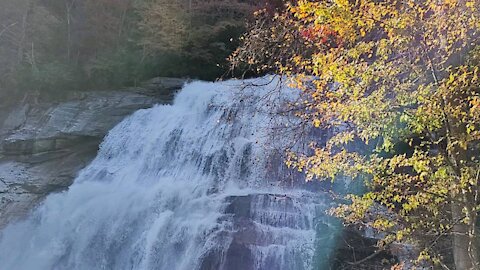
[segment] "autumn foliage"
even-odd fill
[[[445,250],[439,246],[449,241],[456,269],[479,269],[477,220],[480,207],[479,189],[480,165],[479,145],[480,139],[479,81],[480,71],[480,2],[476,0],[410,0],[310,1],[304,0],[286,5],[286,10],[273,16],[260,12],[249,33],[245,35],[243,44],[231,58],[234,68],[247,67],[259,72],[276,72],[290,79],[292,85],[303,90],[303,100],[291,107],[298,110],[297,116],[314,127],[334,133],[326,143],[311,142],[311,154],[290,153],[288,165],[306,173],[307,179],[335,179],[343,176],[364,181],[370,190],[362,195],[348,195],[348,202],[331,211],[346,222],[374,228],[382,238],[378,248],[386,248],[393,243],[408,243],[419,247],[417,265],[429,261],[440,267],[450,267]]]

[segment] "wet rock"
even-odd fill
[[[230,246],[226,255],[226,262],[224,268],[225,269],[235,270],[239,270],[254,269],[254,262],[253,255],[251,249],[247,245],[235,242],[233,242]]]
[[[302,256],[309,248],[302,250],[303,247],[294,245],[296,240],[307,235],[314,235],[314,220],[316,204],[321,205],[319,201],[315,202],[315,198],[292,197],[281,194],[272,194],[260,193],[255,194],[232,196],[226,198],[226,207],[224,212],[228,216],[231,227],[229,231],[225,231],[221,236],[227,248],[212,251],[203,258],[201,270],[247,270],[251,269],[272,270],[295,269],[302,270],[308,264]],[[289,256],[288,265],[280,265],[279,256]],[[312,211],[303,212],[305,202],[312,203]],[[323,224],[321,220],[318,224]]]
[[[15,218],[20,217],[33,207],[49,193],[66,189],[70,185],[80,169],[86,166],[95,156],[102,139],[113,127],[127,116],[139,109],[148,108],[158,104],[164,104],[172,102],[175,94],[184,84],[187,80],[172,78],[156,78],[144,84],[144,87],[129,88],[112,91],[98,91],[70,92],[65,100],[50,102],[46,101],[16,104],[0,107],[0,228]]]
[[[188,80],[180,78],[179,78],[157,77],[143,83],[142,86],[143,88],[151,90],[158,94],[163,95],[170,95],[172,91],[174,91],[178,90],[179,86],[183,85]]]

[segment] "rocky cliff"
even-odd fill
[[[175,93],[183,86],[186,80],[171,78],[156,78],[147,82],[140,87],[109,91],[99,91],[71,92],[63,101],[51,102],[40,101],[25,102],[8,106],[0,107],[0,228],[10,221],[20,217],[33,207],[49,193],[62,190],[68,187],[72,182],[79,170],[91,161],[95,156],[100,143],[109,130],[127,116],[137,110],[171,102]]]
[[[169,104],[177,91],[186,81],[179,79],[156,78],[138,88],[131,88],[114,91],[94,91],[71,93],[68,98],[60,102],[24,102],[13,106],[0,108],[0,229],[10,222],[23,216],[50,193],[65,190],[71,185],[78,172],[96,156],[99,144],[107,133],[119,122],[130,114],[139,109],[151,107],[157,104]],[[218,243],[229,243],[227,248],[212,249],[201,258],[200,269],[204,270],[219,269],[265,269],[257,266],[258,256],[270,269],[302,269],[303,259],[288,260],[291,264],[283,265],[278,247],[288,246],[289,242],[297,241],[313,230],[324,236],[315,243],[316,248],[313,265],[326,267],[330,265],[335,269],[383,269],[396,260],[388,252],[369,258],[375,251],[375,239],[366,238],[362,232],[352,229],[340,231],[330,218],[320,222],[309,220],[305,207],[313,200],[307,196],[299,198],[285,194],[255,193],[256,194],[234,195],[227,197],[225,203],[226,207],[221,216],[227,217],[232,226],[218,234]],[[205,164],[205,169],[215,170],[210,156]],[[247,160],[241,157],[239,176],[245,174],[245,170],[241,169]],[[252,148],[244,148],[241,156],[249,156]],[[223,171],[229,167],[220,162]],[[279,178],[273,172],[269,172],[273,178]],[[224,160],[223,154],[217,161]],[[54,223],[63,222],[56,218]],[[81,208],[82,204],[74,207]]]

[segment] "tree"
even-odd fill
[[[348,202],[331,211],[349,223],[361,224],[374,228],[383,237],[379,244],[381,249],[394,242],[409,242],[421,247],[418,262],[428,259],[447,268],[442,259],[442,253],[436,248],[441,238],[452,239],[455,269],[480,269],[480,261],[477,248],[480,168],[479,152],[480,130],[480,87],[479,83],[480,51],[479,43],[480,17],[478,0],[381,0],[328,0],[315,1],[303,0],[286,6],[286,11],[271,17],[262,12],[252,30],[245,36],[243,45],[232,56],[233,65],[247,64],[262,72],[272,70],[289,77],[293,85],[303,90],[303,102],[291,105],[298,110],[298,116],[315,127],[330,130],[335,134],[325,143],[312,143],[312,152],[307,154],[291,153],[287,164],[306,173],[308,179],[333,179],[343,176],[364,180],[370,191],[362,195],[348,195]],[[366,152],[364,147],[356,147],[360,142],[372,150]],[[270,37],[267,41],[258,41]]]
[[[10,90],[14,89],[23,96],[33,91],[45,93],[52,92],[59,93],[69,89],[78,89],[90,87],[114,87],[128,83],[137,79],[135,69],[141,65],[141,48],[136,43],[133,36],[138,28],[138,17],[135,13],[135,7],[132,0],[87,0],[83,1],[69,0],[22,0],[18,1],[6,0],[0,6],[0,59],[2,74],[0,81],[1,87]],[[134,58],[139,60],[132,64]],[[131,69],[124,68],[134,65]],[[101,72],[97,72],[100,66]]]
[[[0,61],[2,74],[8,73],[8,69],[16,63],[21,62],[24,55],[24,49],[26,46],[27,40],[26,42],[33,6],[32,8],[33,1],[22,0],[20,1],[6,1],[2,2],[0,12]]]
[[[194,0],[156,0],[146,5],[143,9],[141,27],[144,33],[144,37],[142,43],[149,52],[168,51],[173,51],[192,58],[203,59],[213,59],[217,58],[216,54],[224,55],[227,52],[228,40],[236,36],[237,29],[243,29],[246,20],[256,7],[255,1],[223,0],[204,1]],[[219,40],[219,36],[228,34],[228,31],[230,36],[225,40]]]
[[[224,72],[220,66],[226,63],[225,59],[237,46],[237,40],[244,30],[244,21],[257,4],[254,0],[216,0],[210,1],[182,0],[178,1],[160,0],[6,0],[0,3],[0,87],[6,89],[16,89],[17,95],[7,95],[18,100],[32,91],[45,94],[51,99],[67,89],[109,88],[136,84],[140,81],[156,76],[188,76],[214,80]]]
[[[0,5],[0,38],[0,73],[2,74],[0,80],[0,87],[3,91],[0,95],[5,95],[5,97],[1,97],[1,101],[8,101],[20,98],[26,99],[24,90],[28,89],[27,92],[39,90],[40,84],[35,83],[29,84],[26,82],[34,77],[34,74],[38,74],[47,52],[58,49],[57,43],[49,42],[58,31],[59,20],[38,1],[30,0],[21,0],[17,1],[5,0]],[[58,55],[58,50],[54,52]]]

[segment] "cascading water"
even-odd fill
[[[95,160],[81,172],[68,191],[51,195],[26,219],[3,230],[0,240],[0,270],[94,269],[233,270],[291,270],[326,269],[328,254],[332,249],[336,229],[323,214],[329,203],[327,196],[305,190],[293,174],[284,167],[279,150],[296,139],[286,133],[278,135],[276,128],[292,124],[293,118],[277,114],[287,99],[295,95],[293,90],[275,91],[280,80],[267,77],[262,79],[215,83],[195,82],[187,85],[177,96],[173,105],[164,105],[137,112],[114,128],[105,139]]]

